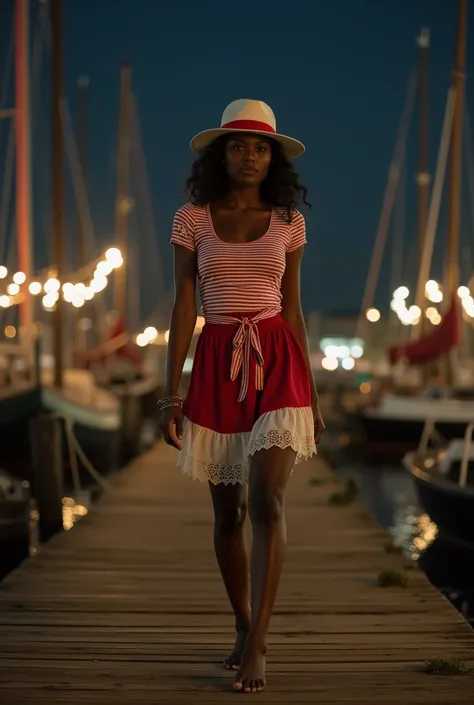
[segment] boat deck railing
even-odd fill
[[[442,446],[446,446],[447,442],[440,433],[436,430],[436,417],[431,417],[426,420],[420,440],[417,453],[419,455],[426,455],[429,451],[428,447],[430,440]],[[472,437],[474,432],[474,421],[467,425],[464,435],[464,440],[460,471],[458,483],[461,488],[465,488],[467,483],[469,463],[471,455],[472,441]]]
[[[28,384],[35,385],[39,383],[39,351],[32,354],[30,345],[15,343],[10,343],[2,342],[0,345],[0,390],[8,390],[23,384]]]

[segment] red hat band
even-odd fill
[[[225,123],[221,125],[221,129],[249,130],[250,131],[266,132],[275,134],[276,130],[270,125],[264,122],[253,120],[241,119],[239,120],[235,120]]]

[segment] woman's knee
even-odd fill
[[[243,528],[247,515],[247,502],[245,492],[237,488],[237,490],[228,492],[217,490],[213,490],[213,501],[215,521],[215,529],[218,534],[223,535],[231,535]]]
[[[215,512],[215,530],[221,535],[231,535],[242,529],[247,515],[247,504],[243,501],[237,504],[229,506],[223,506],[220,510]]]
[[[280,491],[265,487],[255,487],[250,494],[249,503],[249,512],[252,523],[265,525],[269,526],[280,522],[284,515],[284,494]]]
[[[282,521],[284,517],[284,500],[287,484],[291,474],[296,453],[290,448],[284,449],[273,447],[267,450],[259,451],[253,456],[249,481],[249,513],[252,523],[271,525]]]

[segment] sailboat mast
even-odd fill
[[[125,263],[117,272],[115,283],[115,307],[120,318],[125,319],[126,309],[126,279],[127,245],[127,233],[128,215],[130,207],[129,191],[129,170],[131,143],[131,66],[126,64],[121,67],[120,82],[121,86],[120,97],[119,137],[118,152],[117,177],[116,212],[116,230],[117,246],[121,250]]]
[[[86,163],[87,141],[87,96],[89,80],[85,75],[78,79],[77,86],[77,132],[76,137],[79,168],[80,177],[82,181],[84,192],[87,192],[86,183]],[[85,234],[86,230],[84,209],[78,206],[78,226],[77,261],[78,267],[83,267],[87,262],[86,241]]]
[[[61,114],[62,86],[62,53],[63,49],[62,34],[62,0],[50,0],[52,39],[51,76],[52,80],[52,218],[53,242],[53,258],[57,279],[62,283],[63,243],[63,152]],[[59,296],[53,314],[53,350],[55,362],[54,375],[54,385],[60,389],[63,385],[63,298]]]
[[[430,43],[429,29],[423,27],[417,39],[419,49],[418,86],[419,108],[419,170],[417,174],[418,198],[418,238],[419,242],[418,265],[421,268],[429,211],[429,190],[430,182],[429,165],[428,106],[428,55]],[[427,327],[427,321],[425,315],[425,306],[421,306],[420,330],[419,335],[423,336]],[[421,366],[422,385],[427,382],[429,374],[427,364]]]
[[[29,0],[15,0],[15,75],[16,157],[16,189],[17,193],[16,204],[16,211],[18,235],[18,249],[19,269],[26,274],[28,280],[32,275],[32,227],[31,162],[30,101],[29,23],[30,5]],[[28,341],[30,337],[33,311],[31,299],[27,294],[19,307],[21,335]]]
[[[448,233],[446,279],[446,295],[449,302],[454,302],[459,284],[459,238],[461,183],[463,112],[466,50],[467,36],[467,0],[458,0],[458,19],[455,64],[452,76],[452,84],[455,91],[455,100],[451,148],[448,212]],[[449,356],[447,362],[446,378],[447,385],[453,385],[455,376],[453,356]]]
[[[460,213],[461,172],[462,150],[462,131],[465,67],[467,32],[467,0],[458,0],[458,21],[455,66],[452,75],[452,83],[455,90],[455,103],[451,147],[449,191],[448,214],[447,288],[447,295],[450,300],[456,295],[459,282],[459,235]]]
[[[419,48],[419,171],[417,175],[418,195],[418,222],[419,244],[419,258],[421,258],[428,219],[429,203],[429,186],[430,182],[429,165],[428,109],[428,53],[430,42],[430,37],[428,29],[423,28],[417,40]]]

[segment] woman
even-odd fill
[[[237,100],[225,109],[220,128],[198,133],[190,145],[200,155],[186,184],[191,201],[176,212],[171,239],[175,260],[175,299],[170,325],[166,392],[160,403],[161,422],[166,442],[179,450],[178,463],[186,475],[209,482],[215,517],[214,544],[220,570],[235,615],[236,639],[234,651],[223,664],[238,671],[233,689],[245,692],[261,691],[265,686],[265,661],[267,632],[279,582],[286,539],[284,493],[295,463],[314,455],[324,427],[310,365],[306,331],[300,303],[300,268],[305,240],[305,219],[296,209],[300,195],[305,203],[306,192],[289,161],[305,150],[299,141],[277,133],[273,111],[261,101]],[[178,392],[182,371],[196,323],[196,276],[199,281],[205,324],[198,342],[189,389],[184,403]],[[247,556],[243,529],[247,511],[247,483],[249,514],[253,529],[250,595]]]

